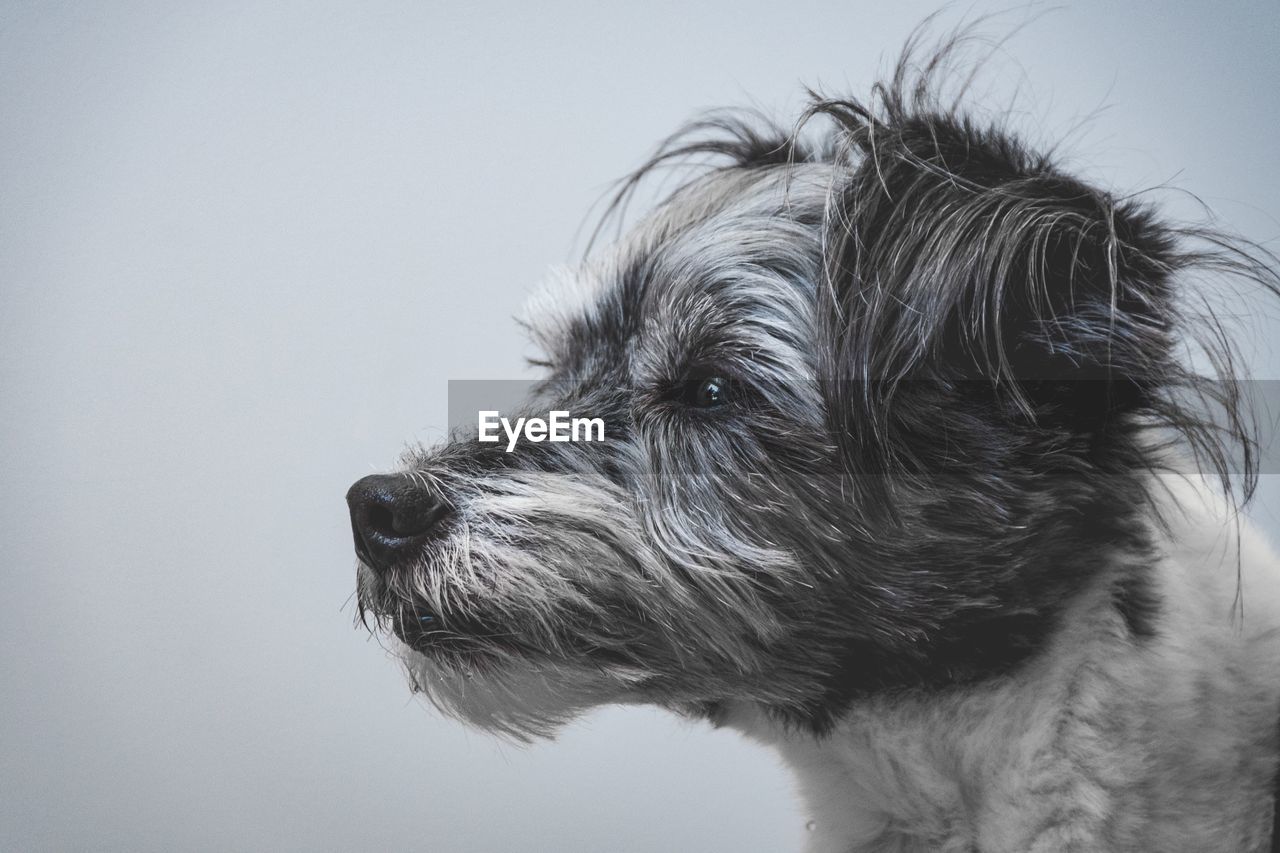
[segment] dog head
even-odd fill
[[[528,404],[530,413],[563,410],[605,422],[605,442],[523,443],[513,451],[458,433],[442,446],[408,452],[399,473],[363,479],[348,493],[359,554],[359,606],[393,637],[416,687],[447,713],[518,738],[546,734],[584,708],[611,702],[648,702],[712,718],[726,702],[748,702],[819,733],[856,697],[887,689],[934,689],[1006,672],[1036,653],[1066,602],[1121,552],[1146,548],[1147,474],[1164,460],[1159,443],[1169,437],[1194,447],[1225,474],[1229,439],[1250,448],[1235,384],[1193,375],[1181,356],[1193,327],[1183,315],[1178,283],[1190,267],[1243,274],[1273,287],[1265,266],[1236,242],[1167,225],[1138,201],[1114,197],[1072,177],[1004,130],[974,123],[911,75],[909,57],[870,103],[815,98],[805,122],[830,122],[814,143],[753,118],[717,117],[672,140],[642,172],[673,159],[716,154],[721,162],[683,185],[624,237],[535,298],[530,323],[546,373]],[[1155,602],[1138,576],[1118,577],[1113,600],[1137,641],[1150,630]],[[1187,391],[1228,413],[1226,433],[1188,400]]]

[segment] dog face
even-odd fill
[[[839,507],[826,499],[841,488],[837,449],[830,439],[817,372],[816,290],[820,274],[819,227],[831,167],[812,165],[791,169],[735,170],[712,175],[685,189],[605,256],[549,287],[532,301],[529,322],[548,369],[529,411],[566,410],[606,422],[604,443],[522,444],[513,452],[463,436],[438,449],[410,454],[403,463],[448,501],[448,514],[407,560],[361,571],[362,605],[383,618],[402,643],[417,685],[440,706],[486,726],[522,735],[543,732],[576,709],[606,701],[655,701],[687,710],[709,709],[729,696],[755,695],[781,708],[809,695],[832,662],[814,654],[849,640],[845,619],[836,617],[859,595],[838,563],[844,548]]]
[[[605,442],[520,444],[513,453],[468,435],[406,454],[399,474],[362,479],[348,495],[360,554],[359,606],[392,636],[416,687],[447,713],[518,738],[546,734],[582,709],[607,702],[648,702],[713,718],[727,702],[751,702],[782,719],[821,733],[857,697],[888,689],[934,689],[1003,673],[1035,653],[1066,602],[1122,551],[1146,549],[1145,476],[1159,461],[1150,436],[1168,433],[1203,445],[1213,462],[1223,464],[1217,428],[1181,402],[1177,391],[1194,388],[1234,405],[1229,386],[1202,384],[1173,357],[1184,328],[1173,285],[1177,272],[1200,262],[1246,269],[1240,257],[1196,252],[1146,210],[1090,188],[996,129],[979,127],[900,78],[873,108],[851,101],[816,101],[810,112],[834,125],[814,146],[780,130],[728,119],[701,126],[654,159],[717,153],[728,161],[682,187],[617,244],[534,299],[529,323],[548,372],[527,405],[531,414],[560,409],[605,421]],[[1140,579],[1126,577],[1113,594],[1135,638],[1150,632],[1155,603]]]

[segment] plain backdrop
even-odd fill
[[[520,377],[524,345],[512,316],[547,267],[575,257],[574,233],[608,182],[638,164],[661,137],[703,108],[750,102],[789,118],[801,107],[803,85],[862,94],[934,2],[498,3],[64,3],[0,2],[0,595],[0,850],[498,851],[781,851],[798,849],[804,830],[787,775],[772,757],[734,735],[640,708],[602,710],[565,731],[557,743],[515,749],[441,719],[411,699],[397,667],[352,622],[353,558],[343,493],[353,479],[389,467],[406,441],[437,438],[445,421],[447,379]],[[1274,246],[1280,231],[1280,6],[1275,2],[1089,3],[1013,10],[987,27],[996,35],[1032,20],[993,60],[995,72],[976,94],[1019,91],[1018,118],[1049,141],[1070,133],[1070,163],[1119,192],[1166,185],[1194,193],[1241,233]],[[1279,503],[1266,488],[1254,512],[1273,532]],[[1169,194],[1175,213],[1199,216],[1190,194]],[[981,5],[944,10],[943,25],[986,11]],[[1280,328],[1263,317],[1261,341]]]

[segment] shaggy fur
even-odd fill
[[[547,373],[527,407],[605,419],[605,443],[520,445],[514,454],[465,434],[406,454],[398,479],[357,483],[350,496],[359,553],[359,605],[395,642],[416,688],[449,715],[519,739],[547,736],[578,713],[603,703],[648,702],[730,726],[777,748],[795,768],[814,827],[808,851],[1261,851],[1269,844],[1280,717],[1280,567],[1236,510],[1256,478],[1255,436],[1225,327],[1195,305],[1234,279],[1278,291],[1268,254],[1219,232],[1173,225],[1142,201],[1089,187],[1001,127],[972,120],[939,82],[955,70],[964,34],[926,56],[914,45],[868,101],[815,97],[798,130],[785,131],[756,116],[716,115],[676,136],[621,188],[614,210],[656,166],[713,160],[614,245],[554,281],[532,303],[529,322]]]

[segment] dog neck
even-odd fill
[[[1016,672],[982,683],[941,692],[903,693],[858,701],[822,738],[796,731],[745,704],[731,709],[724,723],[778,750],[795,773],[808,817],[807,853],[853,853],[857,851],[1061,851],[1123,849],[1174,851],[1260,851],[1269,849],[1280,709],[1280,572],[1267,544],[1200,492],[1180,490],[1170,523],[1151,566],[1160,608],[1154,637],[1135,639],[1114,602],[1114,584],[1138,567],[1121,562],[1098,573],[1097,582],[1069,604],[1048,647]],[[1237,579],[1249,612],[1243,623],[1236,606]]]

